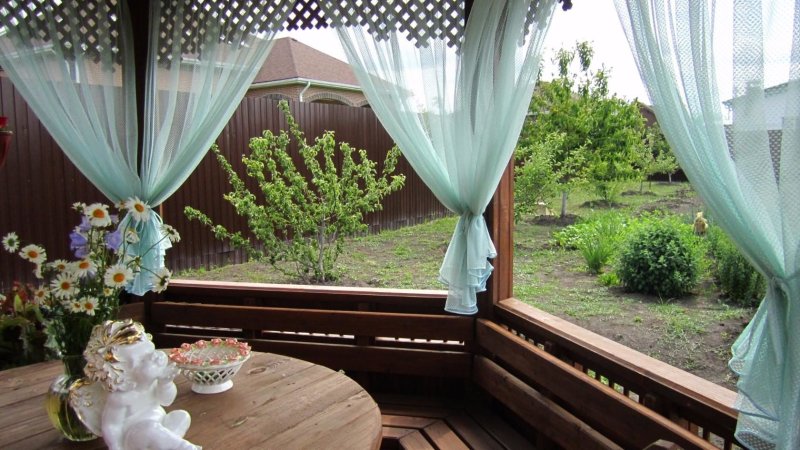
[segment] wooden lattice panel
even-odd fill
[[[244,42],[247,35],[254,35],[280,29],[291,3],[287,1],[234,1],[226,0],[208,1],[198,0],[182,2],[161,0],[161,22],[159,30],[159,42],[158,46],[159,58],[161,62],[172,53],[171,49],[177,44],[174,40],[177,26],[180,38],[181,53],[202,56],[204,42],[215,36],[221,41],[233,44]]]
[[[44,46],[54,41],[60,44],[60,49],[67,59],[72,59],[77,48],[95,62],[100,62],[102,56],[110,47],[116,61],[121,47],[118,22],[120,6],[118,0],[93,0],[89,1],[67,0],[63,1],[51,0],[29,0],[25,1],[5,0],[0,7],[0,26],[23,29],[18,35],[22,37],[39,41]],[[10,33],[9,36],[15,37],[18,33]],[[102,62],[110,64],[111,60]]]
[[[169,63],[175,44],[175,30],[179,30],[181,54],[202,58],[203,44],[211,33],[222,42],[239,43],[245,35],[262,33],[268,30],[326,28],[335,22],[364,26],[378,40],[386,39],[392,31],[398,30],[417,45],[424,45],[431,39],[445,40],[449,46],[459,46],[463,36],[467,6],[465,0],[359,0],[353,8],[347,5],[351,2],[334,1],[330,12],[334,17],[327,17],[317,0],[295,0],[291,11],[287,11],[292,2],[284,0],[159,0],[162,12],[158,45],[158,63]],[[121,50],[119,19],[126,8],[123,0],[0,0],[0,27],[22,27],[21,36],[36,39],[44,47],[55,41],[67,59],[72,59],[77,48],[97,63],[110,47],[115,63]],[[533,2],[529,10],[526,25],[531,25],[539,8],[538,0]],[[131,7],[141,7],[144,0],[129,0]],[[565,10],[571,7],[571,0],[559,0]]]
[[[355,2],[355,7],[350,7],[351,2],[335,2],[330,10],[332,17],[327,17],[318,5],[316,0],[298,0],[287,20],[288,30],[327,27],[334,23],[341,23],[347,26],[363,26],[377,40],[386,40],[392,31],[399,30],[418,46],[423,45],[431,38],[445,40],[449,46],[459,45],[464,29],[465,6],[463,0],[408,0],[397,2],[387,2],[383,0],[362,0]]]

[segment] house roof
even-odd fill
[[[346,63],[300,42],[290,37],[286,37],[275,40],[273,47],[263,66],[253,81],[255,83],[296,80],[300,79],[348,85],[358,88],[359,84],[350,66]]]

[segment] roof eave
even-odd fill
[[[252,83],[249,89],[269,88],[296,85],[309,85],[315,87],[319,87],[356,92],[362,92],[362,90],[359,86],[347,84],[311,79],[297,77],[288,79]]]

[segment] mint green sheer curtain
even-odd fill
[[[800,278],[797,271],[800,248],[800,84],[800,6],[795,0],[736,0],[732,2],[645,0],[616,0],[617,10],[653,102],[657,118],[690,181],[711,210],[716,223],[726,230],[746,256],[769,280],[768,291],[754,318],[734,344],[730,366],[739,376],[737,405],[740,412],[736,436],[743,445],[755,449],[800,449],[800,332]]]
[[[489,202],[510,159],[525,116],[538,73],[541,47],[554,7],[554,0],[535,1],[536,13],[529,15],[532,1],[476,0],[473,4],[463,34],[454,41],[451,29],[428,30],[427,34],[404,24],[403,13],[388,6],[381,13],[387,29],[373,29],[355,20],[348,21],[347,12],[358,8],[359,0],[335,2],[340,11],[327,13],[333,20],[348,59],[374,111],[419,176],[446,207],[460,216],[440,270],[440,280],[448,286],[447,311],[460,314],[477,313],[476,293],[483,290],[493,268],[487,259],[497,255],[482,214]],[[445,25],[451,16],[445,10],[432,11],[427,19]],[[443,2],[451,5],[463,2]]]
[[[268,54],[274,34],[294,1],[277,1],[249,10],[259,25],[235,14],[254,5],[249,4],[229,10],[225,2],[171,0],[151,2],[148,59],[146,72],[142,156],[139,164],[132,33],[125,2],[92,0],[85,2],[29,2],[27,8],[0,11],[5,25],[0,33],[0,63],[17,89],[76,167],[113,203],[135,195],[154,207],[167,199],[190,175],[227,122]],[[164,255],[169,243],[160,230],[161,217],[151,213],[151,221],[137,225],[141,240],[130,252],[146,255],[141,264],[145,269],[128,290],[141,295],[151,286],[150,272],[163,266]]]

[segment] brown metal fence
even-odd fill
[[[69,208],[75,202],[108,202],[69,161],[6,77],[0,77],[0,114],[9,116],[9,124],[15,133],[5,166],[0,169],[0,237],[9,231],[17,231],[24,243],[32,242],[45,246],[49,259],[69,258],[67,233],[79,222],[79,216]],[[168,266],[174,270],[205,266],[244,262],[244,255],[216,240],[210,232],[195,222],[190,222],[183,216],[183,206],[190,205],[207,213],[216,221],[232,229],[244,229],[244,222],[221,196],[231,188],[213,156],[210,152],[184,185],[163,206],[163,221],[177,227],[183,239],[168,254]],[[335,130],[337,142],[347,142],[354,147],[366,149],[370,158],[382,162],[393,142],[370,109],[314,103],[291,103],[292,112],[310,142],[326,130]],[[447,211],[415,174],[405,159],[401,158],[396,172],[406,175],[406,187],[384,199],[383,210],[366,216],[371,232],[405,226],[444,216]],[[269,99],[245,98],[216,142],[242,175],[241,155],[246,152],[249,139],[267,129],[277,132],[287,125],[277,108],[277,101]],[[7,290],[12,280],[30,280],[32,266],[0,249],[0,292]]]

